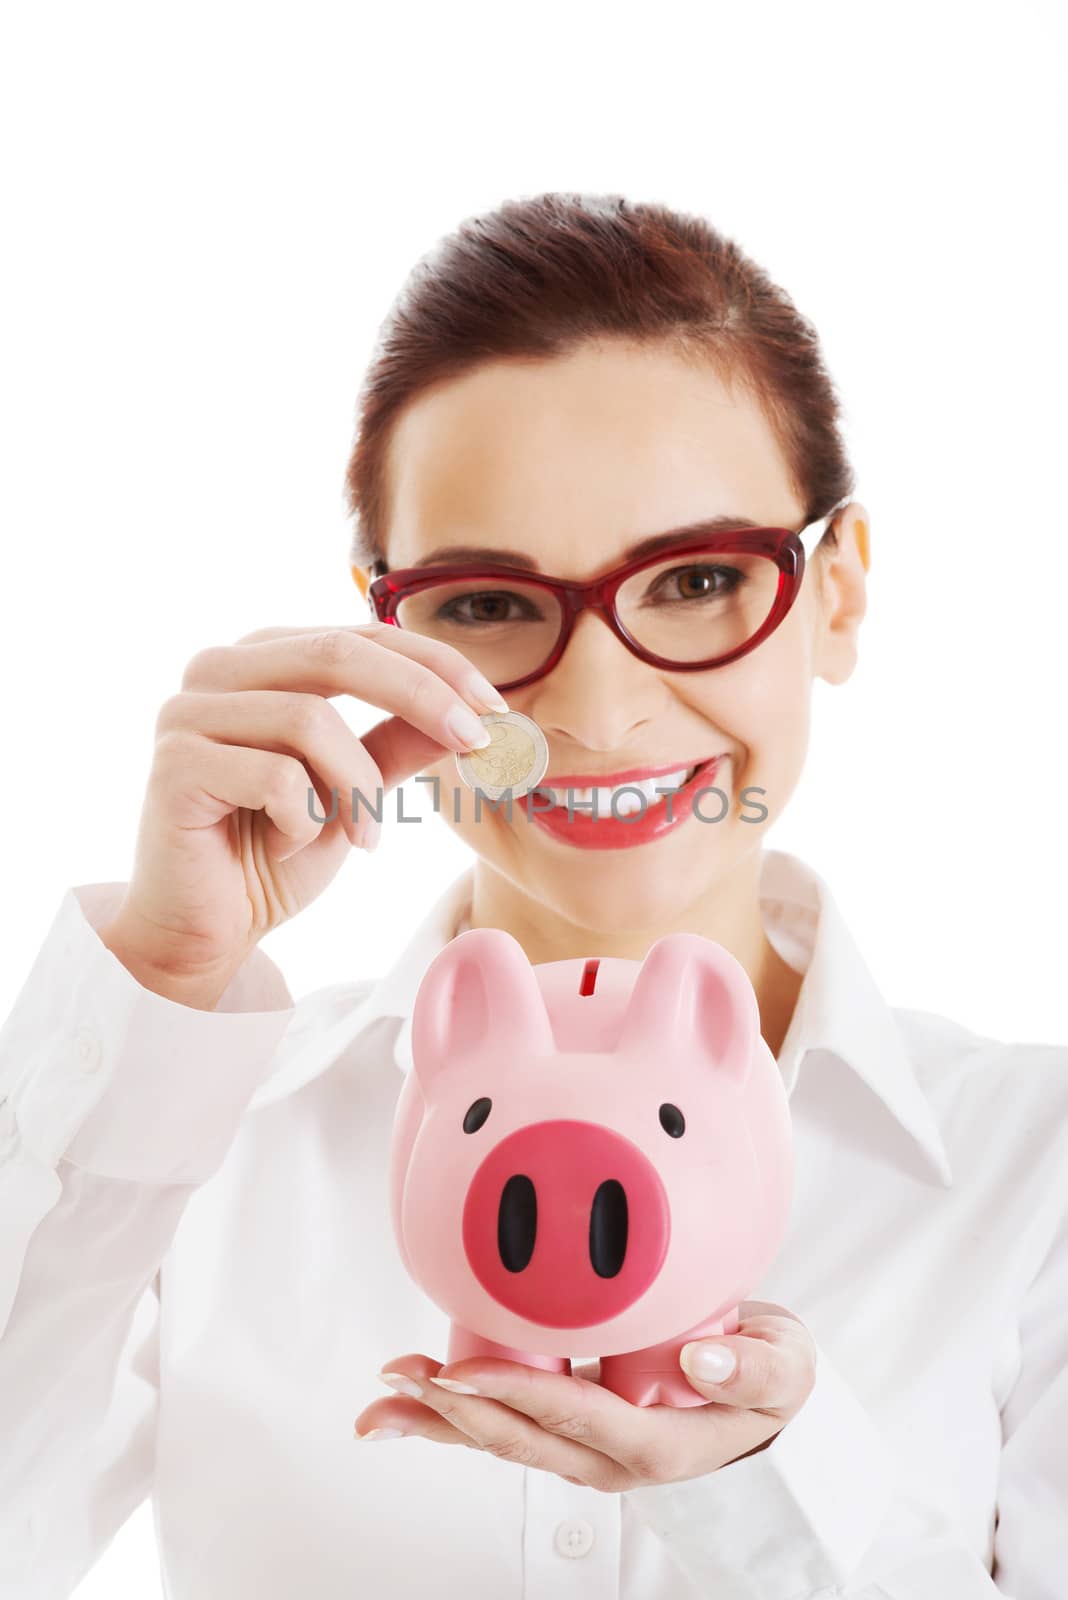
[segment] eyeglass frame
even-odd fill
[[[403,598],[443,582],[507,578],[550,590],[561,608],[561,629],[549,654],[538,670],[496,686],[499,692],[518,689],[546,675],[557,665],[569,643],[577,617],[586,609],[595,610],[630,652],[646,663],[667,671],[707,671],[729,664],[755,649],[780,625],[797,599],[807,562],[828,531],[834,518],[854,497],[849,494],[823,515],[798,530],[775,527],[742,528],[687,536],[584,582],[561,579],[505,563],[465,566],[453,563],[393,570],[381,559],[372,564],[379,574],[369,585],[365,595],[379,622],[403,628],[395,614]],[[616,609],[615,596],[622,584],[636,572],[696,549],[760,555],[775,561],[780,577],[775,601],[764,623],[751,638],[731,651],[705,661],[680,663],[653,654],[629,634]]]

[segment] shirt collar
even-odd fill
[[[778,1060],[788,1094],[792,1093],[805,1058],[812,1052],[829,1052],[854,1071],[919,1146],[947,1188],[952,1182],[950,1165],[933,1110],[918,1081],[893,1014],[868,969],[825,880],[807,864],[787,851],[763,850],[759,902],[767,936],[782,958],[804,975],[795,1009]],[[391,966],[330,1029],[316,1031],[252,1097],[251,1108],[274,1101],[315,1077],[340,1055],[353,1039],[384,1017],[401,1019],[393,1041],[393,1057],[403,1073],[411,1067],[411,1019],[418,987],[433,957],[466,927],[475,876],[473,863],[441,892]]]

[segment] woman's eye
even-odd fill
[[[652,598],[663,600],[677,599],[687,601],[719,598],[734,591],[744,579],[744,575],[735,568],[719,565],[692,565],[674,569],[659,576],[651,591]],[[676,590],[672,594],[672,584]]]
[[[485,1122],[490,1112],[492,1103],[490,1097],[480,1097],[473,1102],[465,1115],[463,1122],[463,1132],[472,1133],[478,1131]]]
[[[439,615],[442,619],[469,625],[488,625],[525,620],[541,620],[538,611],[526,597],[505,591],[487,592],[459,596],[449,601],[441,608]]]
[[[671,1103],[662,1103],[659,1109],[659,1119],[662,1127],[673,1138],[681,1137],[685,1130],[685,1122],[683,1114],[677,1106]]]

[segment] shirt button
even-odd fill
[[[99,1039],[89,1027],[83,1027],[78,1030],[75,1041],[77,1062],[83,1072],[93,1073],[102,1061],[102,1047]]]
[[[585,1556],[590,1550],[594,1541],[594,1529],[588,1521],[580,1518],[574,1518],[560,1523],[555,1530],[554,1542],[557,1552],[566,1557],[575,1558]]]

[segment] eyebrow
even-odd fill
[[[635,560],[686,537],[740,529],[756,529],[767,525],[741,515],[722,514],[712,518],[703,519],[638,540],[624,551],[621,562]],[[413,563],[416,568],[434,564],[457,561],[501,563],[531,571],[541,571],[539,564],[525,552],[494,547],[457,544],[439,547]]]

